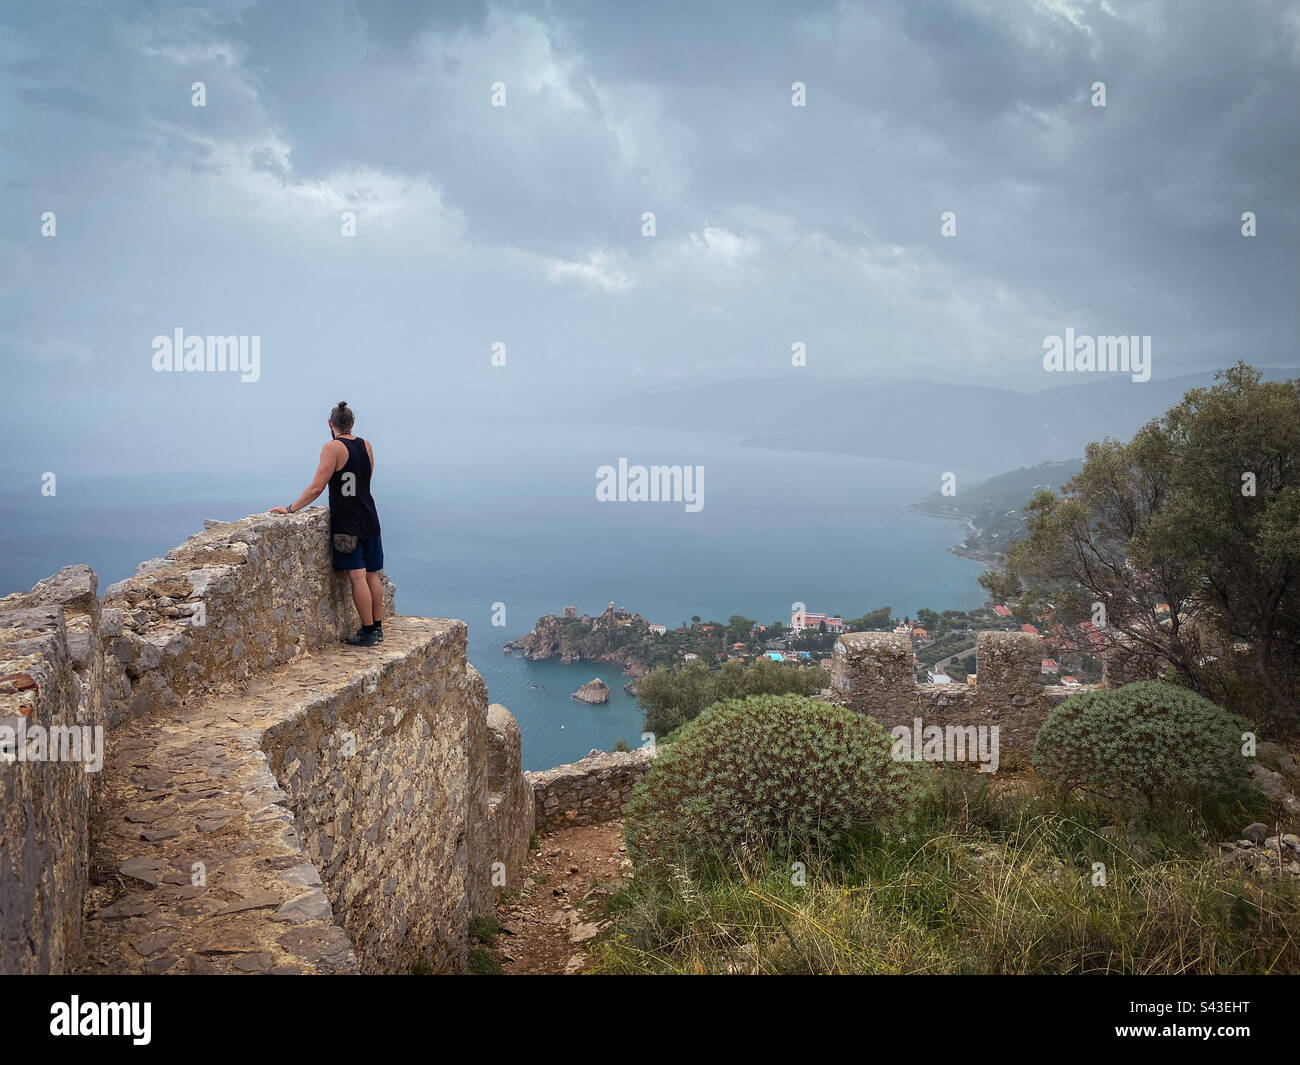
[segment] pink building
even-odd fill
[[[792,611],[790,626],[792,630],[799,631],[809,628],[815,628],[824,623],[827,632],[838,634],[848,631],[843,619],[837,616],[829,616],[823,613],[804,611]]]

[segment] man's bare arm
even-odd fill
[[[271,508],[270,513],[294,513],[311,503],[325,490],[336,469],[339,441],[331,441],[323,447],[316,472],[310,484],[288,508],[280,507]]]

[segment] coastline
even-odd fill
[[[982,548],[972,548],[966,546],[964,541],[946,549],[950,554],[981,564],[985,570],[995,570],[1001,567],[1002,557],[999,553]],[[908,509],[926,516],[939,519],[959,521],[964,524],[965,538],[980,531],[974,524],[972,518],[965,514],[933,510],[920,503],[909,504]]]

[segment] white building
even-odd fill
[[[796,632],[806,629],[816,629],[821,625],[825,625],[826,631],[835,634],[841,634],[847,631],[847,626],[843,618],[804,610],[797,610],[792,612],[791,617],[790,628]]]

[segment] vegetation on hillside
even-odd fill
[[[639,680],[637,687],[637,700],[644,714],[644,730],[663,738],[700,715],[706,708],[724,700],[763,695],[814,695],[829,686],[829,672],[814,666],[798,666],[760,658],[749,666],[737,661],[725,662],[720,669],[712,670],[701,660],[677,669],[657,668]]]
[[[1043,463],[1010,471],[967,488],[959,486],[957,494],[948,497],[938,492],[929,495],[915,508],[929,514],[966,520],[972,527],[962,544],[965,549],[1003,554],[1012,542],[1026,535],[1023,505],[1041,489],[1055,490],[1079,473],[1083,463],[1079,458]]]
[[[1145,680],[1115,689],[1078,693],[1053,710],[1036,735],[1034,765],[1045,781],[1066,793],[1080,789],[1116,799],[1146,803],[1192,801],[1243,788],[1248,768],[1242,752],[1246,723],[1195,693],[1167,684]]]
[[[1085,622],[1152,670],[1167,669],[1170,679],[1256,721],[1293,734],[1300,728],[1300,380],[1265,382],[1254,369],[1240,363],[1218,375],[1215,387],[1191,390],[1171,411],[1147,424],[1127,443],[1107,440],[1089,445],[1083,469],[1058,494],[1043,490],[1025,507],[1028,534],[1009,549],[1004,573],[986,573],[981,581],[1000,599],[1018,598],[1022,609],[1049,610],[1057,621],[1079,633]]]
[[[909,764],[892,759],[890,737],[873,719],[840,706],[797,695],[764,695],[718,702],[688,724],[637,783],[628,806],[626,828],[628,852],[635,859],[664,859],[689,865],[715,858],[723,861],[774,847],[799,848],[832,842],[856,828],[895,816],[908,803],[913,775]]]
[[[1039,792],[1030,779],[1012,787],[963,770],[922,767],[926,790],[909,815],[888,828],[862,829],[835,848],[766,854],[742,865],[704,870],[644,863],[624,889],[606,903],[614,924],[598,947],[597,973],[1154,974],[1300,973],[1300,881],[1262,877],[1219,863],[1206,843],[1234,836],[1246,822],[1270,816],[1258,796],[1208,810],[1174,805],[1130,825],[1123,811],[1101,800],[1072,798],[1064,802]]]
[[[1050,782],[1041,787],[1033,774],[1007,781],[958,768],[878,762],[885,735],[824,735],[808,701],[795,698],[735,701],[706,711],[638,784],[626,827],[635,875],[605,904],[613,925],[598,946],[597,973],[840,973],[1153,974],[1300,973],[1300,878],[1282,874],[1282,856],[1251,868],[1220,859],[1211,844],[1235,838],[1249,821],[1275,825],[1280,812],[1243,783],[1240,763],[1223,767],[1221,747],[1240,724],[1187,691],[1142,681],[1113,693],[1139,708],[1129,744],[1048,742]],[[1058,719],[1068,732],[1088,716],[1082,700]]]
[[[1074,697],[1055,708],[1037,735],[1035,771],[997,779],[959,768],[880,762],[881,730],[857,733],[836,709],[794,697],[736,700],[711,685],[718,672],[660,673],[648,687],[660,732],[692,719],[638,785],[626,825],[634,876],[606,905],[613,924],[597,945],[597,971],[611,973],[1300,973],[1300,867],[1295,836],[1283,834],[1290,796],[1251,768],[1247,727],[1257,721],[1294,726],[1300,651],[1300,382],[1266,383],[1240,363],[1125,442],[1096,443],[1060,496],[1043,490],[1026,506],[1026,535],[1009,549],[1006,573],[985,575],[986,587],[1083,653],[1103,641],[1167,677]],[[976,617],[926,612],[917,618],[936,636],[934,655],[969,638]],[[774,667],[783,680],[801,672]]]

